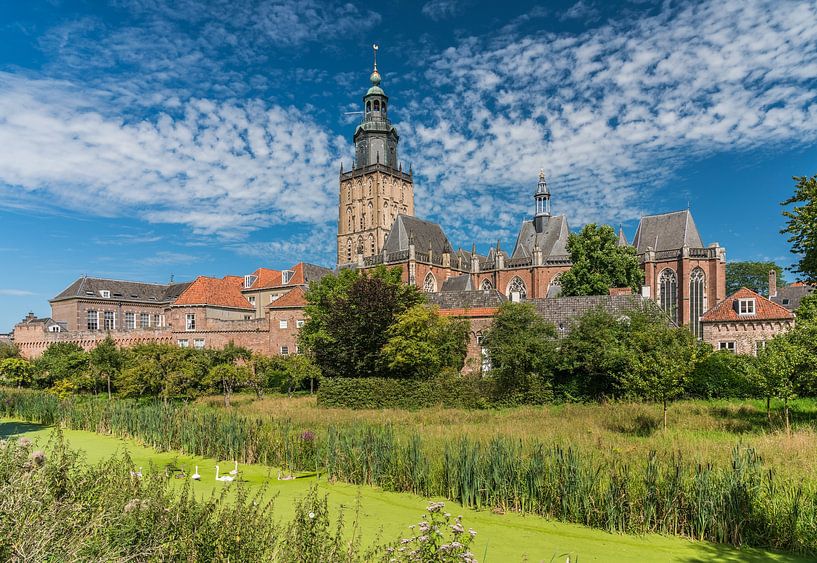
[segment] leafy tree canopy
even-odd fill
[[[817,292],[814,292],[801,299],[800,303],[796,311],[797,321],[798,324],[807,323],[813,323],[817,322]]]
[[[788,220],[786,226],[780,233],[789,235],[788,242],[792,244],[792,252],[800,257],[797,264],[791,269],[801,276],[803,280],[812,283],[817,283],[817,175],[810,177],[793,177],[796,183],[794,195],[782,203],[783,206],[794,206],[782,213]]]
[[[619,246],[617,237],[612,227],[605,225],[588,224],[578,234],[570,233],[566,249],[570,254],[572,265],[570,270],[561,275],[561,291],[563,296],[598,295],[605,295],[609,293],[609,289],[615,287],[629,287],[637,294],[643,282],[643,274],[634,248],[629,246]]]
[[[0,361],[0,381],[7,385],[19,387],[31,385],[34,371],[32,364],[26,360],[19,358],[5,358]]]
[[[57,380],[76,380],[87,375],[89,363],[89,355],[83,348],[76,344],[67,342],[58,342],[50,345],[34,363],[35,369],[35,383],[41,387],[49,387]]]
[[[299,335],[301,347],[306,350],[326,377],[368,377],[382,375],[379,370],[382,366],[381,351],[388,338],[387,332],[400,314],[413,306],[424,302],[424,297],[414,286],[402,283],[402,269],[379,267],[369,272],[360,272],[353,270],[342,270],[337,276],[329,275],[310,287],[306,294],[307,304],[305,311],[308,318]]]
[[[13,358],[19,356],[19,351],[16,346],[10,343],[6,342],[0,342],[0,360],[8,358]]]
[[[395,323],[388,329],[388,340],[382,350],[382,360],[385,368],[399,377],[410,378],[429,378],[437,375],[445,368],[459,372],[463,367],[467,350],[469,322],[460,320],[453,320],[439,315],[436,308],[421,304],[411,307],[396,317]]]
[[[769,271],[776,270],[777,287],[782,287],[785,283],[783,276],[783,268],[772,262],[755,262],[747,261],[745,262],[728,262],[726,265],[726,292],[728,296],[743,287],[745,287],[765,296],[769,294],[768,289]]]

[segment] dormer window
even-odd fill
[[[111,296],[111,292],[108,290],[100,290],[100,292],[99,292],[102,298],[110,298]]]
[[[284,284],[288,284],[294,275],[294,271],[292,270],[286,270],[282,271],[282,283]]]
[[[739,315],[754,315],[756,312],[756,304],[754,298],[749,298],[745,299],[738,299],[738,311]]]
[[[257,276],[253,275],[246,275],[245,278],[244,283],[244,287],[246,288],[250,288],[256,281],[257,280]]]

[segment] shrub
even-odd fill
[[[756,396],[758,391],[752,379],[752,359],[747,357],[723,351],[719,351],[708,355],[695,365],[687,385],[687,394],[691,397],[707,399],[722,398],[747,398]]]

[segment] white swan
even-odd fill
[[[234,469],[229,472],[230,475],[234,476],[234,477],[238,475],[238,464],[236,460]]]
[[[131,470],[130,473],[131,477],[139,479],[143,478],[142,477],[142,467],[140,466],[138,471],[135,471]]]
[[[282,472],[279,468],[277,478],[279,481],[282,480],[292,480],[296,478],[295,476],[290,474],[285,476],[282,476]]]
[[[197,480],[198,482],[201,478],[200,474],[198,472],[198,466],[195,466],[195,471],[193,475],[191,477],[192,480]]]
[[[227,482],[232,482],[234,479],[234,477],[230,475],[223,475],[219,476],[219,467],[220,466],[216,465],[216,475],[215,479],[218,481]]]

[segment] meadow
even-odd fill
[[[9,416],[136,439],[155,449],[285,467],[285,471],[312,470],[332,482],[371,485],[387,491],[414,493],[424,497],[443,497],[477,510],[522,514],[581,524],[613,532],[633,534],[660,533],[741,546],[773,547],[812,556],[817,550],[817,481],[808,459],[814,453],[813,402],[797,402],[794,434],[768,430],[763,405],[695,402],[674,405],[670,431],[658,430],[656,406],[636,404],[570,405],[474,412],[444,410],[360,412],[316,409],[310,397],[253,399],[245,396],[227,410],[211,399],[185,406],[73,398],[62,403],[42,392],[0,391],[0,404]],[[789,450],[803,456],[792,463],[785,459]]]
[[[574,524],[561,523],[513,513],[500,514],[487,510],[477,511],[447,501],[445,509],[463,517],[464,525],[478,530],[472,549],[480,562],[505,561],[563,561],[570,555],[571,561],[588,562],[640,561],[645,562],[736,562],[757,563],[771,561],[800,563],[810,558],[750,548],[737,549],[733,547],[652,534],[634,536],[609,533]],[[356,520],[360,536],[361,551],[405,536],[428,503],[428,499],[408,493],[387,492],[374,487],[349,485],[307,475],[294,480],[280,481],[276,479],[277,467],[241,464],[240,481],[247,497],[273,501],[276,527],[295,518],[298,501],[309,495],[310,489],[316,486],[319,498],[326,494],[330,521],[343,513],[347,535],[351,535]],[[230,467],[228,461],[170,452],[159,452],[131,439],[122,439],[86,431],[64,430],[63,434],[70,447],[84,451],[83,463],[99,467],[105,476],[117,470],[109,465],[112,457],[125,477],[119,481],[125,497],[136,494],[133,481],[126,478],[128,469],[142,470],[147,484],[154,482],[149,476],[153,470],[160,477],[167,466],[183,469],[189,476],[198,465],[202,481],[170,480],[168,484],[179,491],[188,485],[193,496],[203,502],[215,495],[226,494],[228,499],[236,499],[236,484],[217,483],[213,478],[215,463]],[[29,438],[37,448],[46,445],[54,428],[3,418],[0,422],[0,438],[10,439]],[[130,460],[126,467],[121,460],[125,452]]]

